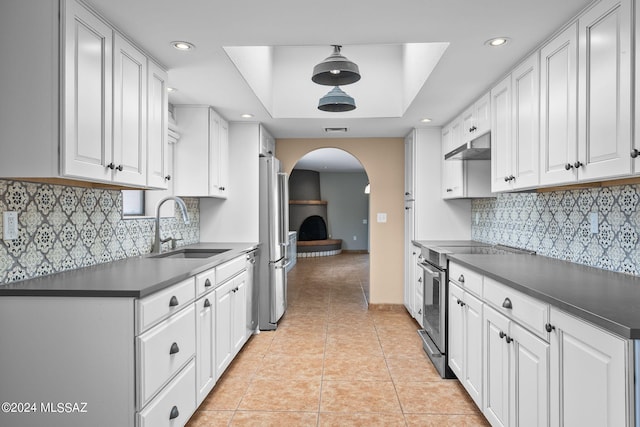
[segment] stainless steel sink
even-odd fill
[[[199,259],[208,258],[228,251],[231,249],[181,249],[151,256],[151,258],[166,258]]]

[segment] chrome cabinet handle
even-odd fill
[[[171,355],[175,354],[179,352],[179,348],[177,343],[175,342],[171,345],[169,354]]]
[[[504,301],[502,305],[503,308],[507,309],[511,309],[513,308],[511,300],[507,297]]]
[[[170,412],[169,419],[171,420],[176,418],[179,416],[179,412],[177,406],[173,406]]]
[[[178,306],[179,304],[178,300],[176,296],[172,296],[169,303],[169,307],[171,307]]]

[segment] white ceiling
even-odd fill
[[[378,0],[362,0],[310,2],[297,0],[251,0],[226,2],[210,0],[86,0],[102,15],[169,69],[169,84],[179,90],[170,95],[170,102],[176,104],[211,104],[227,121],[239,121],[242,113],[250,113],[255,116],[249,120],[262,122],[276,138],[376,137],[403,137],[425,117],[433,119],[431,126],[441,126],[486,90],[524,56],[588,4],[591,0],[407,0],[393,2]],[[369,101],[356,85],[344,86],[345,91],[356,98],[357,113],[315,113],[318,98],[331,88],[310,83],[313,62],[319,62],[331,53],[331,43],[344,45],[343,54],[359,64],[363,82],[377,74],[376,66],[386,64],[386,60],[373,61],[359,54],[373,45],[398,46],[410,43],[449,43],[443,55],[424,85],[416,88],[416,97],[396,114],[368,114],[369,102],[384,103],[385,97]],[[286,51],[288,60],[308,84],[291,87],[273,76],[275,69],[254,68],[253,73],[270,75],[273,84],[266,83],[254,93],[247,79],[239,72],[227,51],[251,46]],[[280,115],[277,108],[261,102],[260,90],[271,92],[272,100],[293,98],[306,105],[313,115],[289,111]],[[170,41],[185,40],[197,45],[192,52],[180,52],[170,47]],[[512,42],[500,48],[490,48],[483,43],[495,36],[509,36]],[[290,54],[295,49],[305,52],[303,63],[295,65]],[[325,134],[324,127],[348,127],[347,134]],[[393,82],[385,81],[377,84],[379,90]],[[305,46],[315,50],[304,51]]]

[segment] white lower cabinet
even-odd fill
[[[215,357],[215,321],[213,292],[198,299],[195,304],[196,316],[196,404],[199,405],[213,388],[216,382]]]
[[[493,426],[547,426],[549,421],[549,383],[548,378],[549,356],[549,344],[485,304],[484,319],[485,362],[485,402],[483,410],[484,415]]]
[[[246,332],[246,285],[247,275],[246,271],[244,271],[215,289],[215,353],[216,374],[219,378],[224,372],[247,339]]]
[[[551,426],[629,426],[634,424],[630,385],[633,380],[630,361],[631,353],[629,341],[613,335],[572,316],[552,308],[550,317],[551,360],[550,366],[551,396]]]
[[[615,335],[489,277],[481,275],[450,261],[448,342],[449,346],[449,366],[492,426],[635,426],[633,350],[631,341]],[[473,288],[480,300],[468,291]],[[485,285],[476,286],[476,281]]]
[[[483,368],[482,363],[483,358],[482,349],[482,323],[483,303],[477,298],[450,282],[449,293],[449,365],[478,407],[482,407],[483,396],[482,377]]]

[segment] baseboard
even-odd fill
[[[405,312],[406,310],[404,305],[402,304],[375,304],[369,303],[368,305],[368,309],[372,311],[380,311],[401,312]]]

